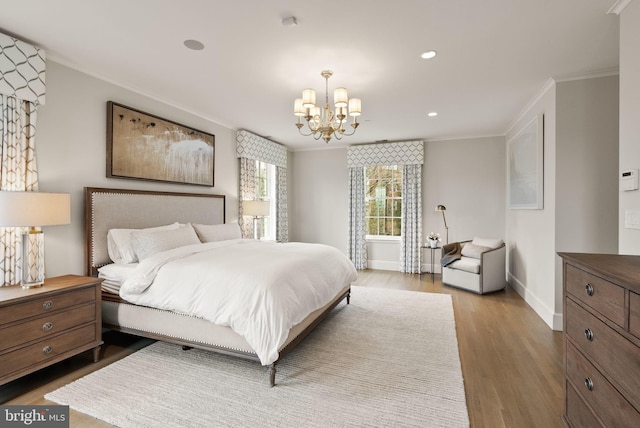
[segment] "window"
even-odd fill
[[[366,211],[365,215],[366,233],[368,237],[401,237],[402,178],[402,167],[398,165],[391,166],[377,166],[365,168],[365,181],[366,185],[365,192],[365,201]]]
[[[256,199],[266,200],[270,200],[270,216],[257,219],[261,239],[272,240],[276,240],[276,196],[275,179],[276,175],[275,166],[261,161],[256,161],[256,166],[255,189]]]

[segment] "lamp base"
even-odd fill
[[[22,238],[22,273],[20,285],[24,289],[39,287],[43,285],[45,277],[44,262],[44,233],[31,227],[27,232],[23,233]]]

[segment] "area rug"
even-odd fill
[[[351,304],[341,303],[319,327],[277,365],[276,387],[269,388],[267,369],[258,363],[198,350],[183,351],[180,346],[158,342],[48,394],[44,398],[120,427],[356,427],[360,426],[391,427],[468,427],[469,423],[457,343],[452,303],[450,295],[353,286]]]

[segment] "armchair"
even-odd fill
[[[504,289],[506,285],[506,246],[501,239],[474,238],[473,241],[456,242],[444,245],[442,252],[442,280],[443,284],[471,291],[479,294],[483,294]]]

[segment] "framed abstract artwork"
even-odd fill
[[[509,209],[543,209],[543,190],[544,184],[543,180],[544,142],[544,116],[540,113],[529,122],[507,142],[507,164],[508,172],[507,201]]]
[[[214,187],[215,147],[215,136],[211,134],[110,101],[107,104],[107,177],[149,180]]]

